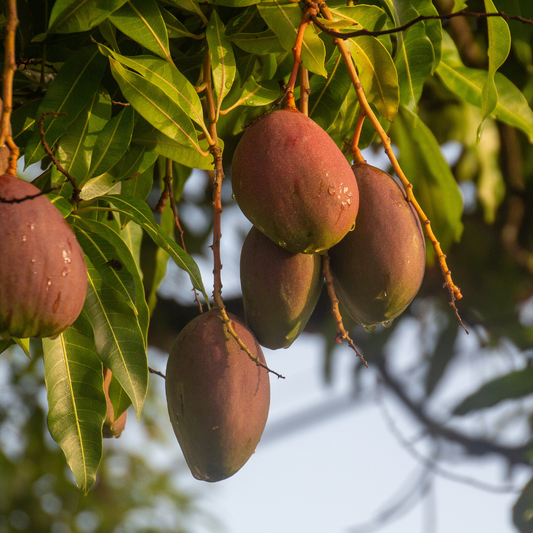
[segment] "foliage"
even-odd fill
[[[16,53],[19,63],[14,82],[13,138],[27,167],[38,164],[42,172],[34,182],[59,208],[73,228],[86,256],[89,274],[89,290],[83,314],[74,325],[56,339],[42,342],[51,434],[61,447],[80,487],[86,494],[94,483],[102,457],[102,438],[94,438],[94,428],[101,428],[106,415],[102,365],[110,369],[117,380],[110,400],[123,411],[131,403],[140,418],[148,391],[148,331],[158,314],[155,296],[170,257],[188,276],[191,284],[209,306],[208,293],[195,260],[178,244],[170,202],[154,204],[165,189],[178,202],[191,168],[213,172],[219,148],[227,171],[242,129],[281,101],[293,64],[293,49],[304,5],[289,2],[248,0],[111,0],[103,3],[97,0],[19,0]],[[501,337],[510,338],[521,351],[529,348],[532,330],[519,322],[521,306],[533,293],[531,195],[533,123],[532,24],[495,17],[473,20],[454,18],[445,30],[440,19],[431,17],[400,32],[381,32],[407,23],[419,15],[432,17],[452,7],[438,0],[370,0],[367,5],[334,0],[328,4],[333,21],[320,18],[327,28],[345,34],[361,27],[376,33],[351,36],[345,40],[369,104],[399,152],[399,161],[450,262],[454,276],[466,295],[461,310],[465,323],[484,343],[496,345]],[[305,30],[301,59],[309,74],[308,114],[342,147],[350,143],[362,108],[347,68],[332,37],[312,23]],[[531,393],[526,370],[512,372],[470,396],[455,409],[457,416]],[[450,309],[447,327],[437,328],[435,345],[426,351],[425,391],[429,399],[453,358],[458,331]],[[533,19],[533,5],[512,0],[471,1],[470,10],[488,13],[498,11]],[[432,250],[428,248],[428,273],[421,295],[446,299]],[[361,339],[361,347],[372,366],[394,329]],[[42,119],[45,142],[80,188],[81,202],[73,202],[73,187],[47,155],[38,127]],[[527,511],[515,514],[515,522],[520,531],[531,531],[531,502],[526,491],[518,504]],[[453,140],[463,145],[462,155],[451,170],[439,147]],[[380,146],[376,126],[365,120],[358,148]],[[209,234],[195,235],[185,221],[185,243],[190,251],[199,250]],[[465,213],[458,184],[474,184],[477,198]],[[307,85],[303,82],[293,90],[298,105],[305,102]],[[532,451],[524,447],[523,461]],[[2,341],[1,351],[12,343]],[[456,11],[465,3],[455,1]],[[203,203],[210,206],[210,193]]]

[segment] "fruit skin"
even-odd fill
[[[56,336],[70,326],[77,318],[83,306],[87,288],[87,271],[83,253],[71,229],[61,214],[46,196],[41,196],[18,203],[0,203],[0,337],[7,338],[47,337]],[[33,185],[10,175],[1,175],[0,180],[0,197],[7,200],[18,199],[39,194],[40,190]]]
[[[240,262],[240,275],[246,321],[261,345],[271,349],[288,348],[299,335],[307,323],[316,305],[322,288],[321,259],[318,254],[294,254],[276,245],[256,228],[252,227],[243,244]]]
[[[339,149],[323,129],[305,115],[295,110],[283,109],[267,115],[247,130],[238,145],[233,158],[231,176],[234,196],[244,215],[259,229],[277,244],[295,253],[312,253],[324,251],[340,241],[353,225],[357,214],[359,199],[357,185],[349,164]]]
[[[173,428],[192,474],[197,479],[212,482],[223,480],[235,474],[248,460],[254,451],[262,435],[268,415],[270,399],[269,379],[267,370],[255,364],[227,331],[219,311],[214,309],[198,316],[181,331],[170,353],[166,371],[166,392],[169,415]],[[265,365],[265,360],[259,344],[247,327],[236,317],[229,314],[232,327],[251,352]]]
[[[355,229],[351,232],[336,246],[329,251],[331,269],[335,290],[340,301],[354,320],[364,325],[370,326],[392,320],[405,309],[417,294],[423,279],[425,267],[425,240],[418,216],[411,204],[407,201],[404,189],[393,177],[380,169],[361,162],[352,167],[358,182],[360,197],[360,208]]]

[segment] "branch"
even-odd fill
[[[514,20],[528,24],[533,24],[533,20],[527,19],[517,15],[509,15],[503,12],[480,13],[474,12],[468,12],[464,10],[444,15],[421,15],[401,26],[385,30],[377,30],[373,31],[364,29],[353,31],[355,32],[343,33],[330,29],[321,22],[316,15],[310,13],[309,17],[317,27],[325,33],[335,38],[344,40],[355,37],[362,36],[372,36],[376,37],[382,35],[386,35],[403,32],[416,23],[428,20],[448,20],[458,16],[475,18],[479,19],[491,17],[499,17],[508,20]]]
[[[531,447],[526,445],[525,446],[513,447],[495,444],[494,442],[480,438],[474,438],[455,430],[447,428],[438,423],[427,415],[422,405],[415,403],[407,394],[400,382],[394,379],[388,371],[385,358],[382,356],[376,358],[375,362],[383,381],[396,395],[412,414],[428,431],[431,435],[445,439],[462,445],[470,455],[477,456],[483,456],[493,454],[499,455],[507,459],[511,465],[526,465],[531,466],[530,456],[531,452]]]
[[[78,204],[80,200],[80,195],[81,191],[78,186],[74,178],[68,173],[57,159],[46,141],[45,137],[44,128],[43,124],[45,116],[49,115],[53,116],[54,121],[58,115],[64,115],[65,113],[50,112],[46,112],[42,114],[38,124],[42,144],[45,150],[50,157],[53,162],[58,170],[62,173],[73,186],[72,201]]]

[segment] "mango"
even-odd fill
[[[231,178],[234,196],[244,215],[262,232],[278,245],[294,253],[313,253],[325,251],[340,241],[354,224],[359,204],[357,185],[349,164],[342,153],[327,133],[308,117],[296,110],[282,109],[267,115],[258,121],[245,132],[235,151],[232,163]]]
[[[269,377],[267,370],[253,362],[226,329],[219,310],[215,309],[197,316],[181,331],[169,355],[166,372],[166,393],[168,410],[172,426],[191,472],[196,479],[212,482],[223,480],[235,474],[248,460],[254,452],[263,432],[267,419],[270,401]],[[265,364],[264,356],[258,343],[248,328],[236,317],[230,314],[229,318],[236,333],[255,357]]]
[[[356,321],[370,329],[381,322],[387,324],[404,311],[416,295],[422,282],[425,269],[425,239],[418,216],[410,203],[402,186],[389,174],[363,162],[352,167],[359,186],[360,206],[355,229],[329,251],[331,271],[337,296],[350,316]]]
[[[252,227],[243,244],[240,261],[240,276],[246,322],[262,346],[275,350],[289,347],[300,334],[307,323],[316,305],[322,288],[321,259],[318,254],[294,254],[276,245],[256,228]]]
[[[76,320],[84,304],[87,287],[87,271],[83,253],[71,229],[61,214],[45,195],[15,203],[0,202],[0,337],[5,338],[49,337],[58,335]],[[41,191],[33,185],[10,175],[1,175],[0,180],[0,197],[4,200],[15,200],[38,195]]]

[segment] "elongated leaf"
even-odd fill
[[[79,486],[86,494],[96,480],[96,475],[102,456],[102,426],[105,419],[106,407],[103,385],[102,363],[95,354],[93,331],[87,317],[83,312],[74,324],[55,339],[43,338],[44,368],[49,409],[48,418],[48,426],[52,436],[62,449]]]
[[[171,62],[167,29],[159,8],[155,0],[128,0],[125,4],[108,18],[117,28],[129,37],[149,50]]]
[[[91,99],[73,122],[59,141],[57,153],[58,159],[62,165],[73,177],[80,187],[88,174],[95,143],[99,133],[111,116],[111,103],[99,92],[95,92]],[[65,197],[73,191],[70,185],[62,192]],[[65,177],[61,174],[59,178],[61,183],[65,181]],[[52,184],[58,184],[53,177]]]
[[[271,30],[269,29],[260,33],[237,33],[227,37],[234,44],[243,50],[249,53],[259,54],[274,53],[283,53],[285,50],[276,34]]]
[[[397,34],[398,43],[394,60],[398,74],[400,93],[400,103],[415,113],[417,104],[420,97],[425,79],[430,75],[435,59],[435,54],[433,45],[426,32],[426,26],[422,23],[411,26],[408,30]],[[415,18],[419,14],[413,7],[411,3],[404,0],[384,0],[387,6],[392,14],[395,26],[399,26]]]
[[[462,198],[457,184],[433,134],[421,120],[405,108],[402,108],[392,127],[393,139],[400,149],[399,163],[414,187],[413,192],[431,222],[432,227],[444,250],[448,249],[452,242],[459,239],[463,228],[461,221],[462,211]],[[432,248],[427,247],[428,257],[435,257]]]
[[[134,197],[145,201],[153,185],[153,165],[139,175],[126,179],[121,182],[121,193],[125,196]],[[127,224],[129,219],[124,220],[126,221],[122,221],[122,225]],[[132,145],[132,147],[137,147],[137,145]],[[142,146],[141,146],[141,148],[147,148]],[[147,153],[153,153],[152,151]]]
[[[125,225],[120,231],[120,237],[127,246],[131,253],[135,261],[139,275],[142,281],[143,273],[141,269],[141,250],[143,231],[139,225],[132,223]],[[144,293],[144,287],[143,289],[143,295]]]
[[[236,73],[236,63],[231,44],[225,35],[225,28],[215,9],[212,13],[206,33],[207,40],[211,57],[211,61],[212,75],[217,103],[217,118],[221,108],[222,102],[232,87]]]
[[[16,343],[11,339],[0,339],[0,355],[10,347]]]
[[[126,0],[57,0],[54,5],[50,17],[49,28],[48,33],[73,33],[86,31],[94,27],[104,20],[114,11],[122,6]]]
[[[37,99],[14,110],[11,117],[11,123],[13,135],[13,140],[18,146],[23,148],[29,140],[35,127],[35,117],[42,100],[41,99]],[[23,151],[19,154],[23,156]]]
[[[243,7],[253,5],[258,3],[262,0],[209,0],[209,3],[216,5],[221,5],[231,7]]]
[[[81,218],[76,221],[75,230],[85,253],[90,257],[93,264],[104,281],[117,290],[135,311],[139,325],[147,347],[147,340],[149,321],[149,314],[138,264],[129,247],[118,234],[106,225],[94,220]]]
[[[109,398],[113,407],[114,420],[118,419],[123,412],[131,405],[131,401],[122,387],[116,378],[112,374],[108,390]]]
[[[179,38],[188,37],[198,39],[199,35],[189,32],[185,26],[173,15],[165,9],[161,9],[162,16],[167,28],[169,38]]]
[[[207,26],[209,20],[205,16],[201,9],[197,0],[168,0],[169,2],[174,4],[185,10],[193,13],[197,15],[201,18],[203,24]]]
[[[269,27],[278,37],[282,45],[287,52],[290,52],[294,46],[301,20],[302,14],[300,7],[296,4],[283,4],[275,0],[272,2],[262,2],[257,6],[261,15]],[[322,41],[313,28],[308,26],[304,35],[304,40],[302,48],[302,62],[303,66],[312,72],[324,76],[328,76],[325,67],[325,47]]]
[[[94,176],[99,176],[110,170],[125,154],[130,144],[133,131],[134,121],[134,112],[131,106],[122,108],[124,109],[110,120],[101,131],[96,140],[91,161],[91,165],[88,174],[80,185],[87,183]]]
[[[358,68],[359,76],[369,102],[373,103],[378,109],[381,115],[391,122],[398,111],[400,97],[399,92],[398,75],[393,61],[387,49],[381,41],[373,37],[364,36],[348,39],[346,43],[350,51],[355,64]],[[342,21],[370,30],[380,28],[385,18],[385,13],[380,9],[374,6],[355,6],[349,7],[330,8],[330,12],[336,20]]]
[[[156,222],[151,211],[145,203],[136,198],[128,198],[121,196],[109,195],[101,198],[110,202],[115,208],[119,212],[123,214],[141,226],[148,234],[162,249],[168,253],[175,262],[177,266],[189,274],[193,286],[203,294],[207,302],[209,300],[204,288],[199,269],[194,260],[178,245],[171,239],[167,237]]]
[[[135,70],[147,80],[160,89],[177,104],[189,117],[206,130],[201,102],[195,89],[185,76],[178,71],[176,67],[167,62],[151,56],[146,56],[126,57],[113,52],[100,44],[100,50],[105,56],[113,58],[123,65]]]
[[[311,118],[325,130],[333,123],[351,86],[351,81],[346,68],[339,53],[335,52],[327,63],[325,68],[328,72],[328,78],[326,79],[321,76],[313,75],[310,81],[311,94],[309,100],[309,117]]]
[[[96,352],[105,366],[111,370],[130,398],[139,418],[146,397],[148,384],[148,369],[144,338],[139,326],[136,314],[118,292],[104,282],[88,258],[86,258],[88,274],[88,289],[84,308],[93,326]]]
[[[205,156],[201,155],[198,151],[190,147],[172,139],[155,129],[150,131],[143,128],[143,130],[139,130],[139,134],[137,134],[137,129],[134,133],[133,141],[144,146],[160,155],[164,156],[189,167],[207,170],[212,170],[213,166],[213,161],[212,157],[208,152],[209,146],[206,140],[200,141],[199,145],[201,149],[205,150]],[[220,138],[219,142],[223,148],[223,145]]]
[[[13,338],[14,342],[22,349],[28,358],[31,358],[30,353],[30,339],[28,338],[23,339],[17,338]]]
[[[153,165],[158,157],[157,153],[150,151],[147,147],[134,144],[131,144],[129,149],[120,161],[107,172],[89,180],[82,189],[81,195],[82,199],[87,200],[106,194],[117,186],[117,184],[123,180],[137,179],[141,175]]]
[[[487,17],[489,46],[488,51],[489,66],[488,67],[488,76],[482,90],[482,110],[483,118],[478,130],[478,140],[481,134],[483,122],[496,108],[498,103],[498,92],[494,78],[497,70],[502,66],[510,51],[511,43],[511,37],[509,28],[506,21],[500,17]],[[492,0],[484,0],[487,12],[497,12]]]
[[[157,129],[178,143],[197,150],[201,155],[202,151],[199,145],[196,131],[190,119],[180,107],[160,89],[141,76],[127,70],[114,59],[110,58],[111,70],[124,95],[140,115]]]
[[[49,116],[44,119],[44,129],[45,137],[49,145],[53,145],[75,119],[94,95],[98,88],[103,75],[106,64],[105,60],[93,45],[82,49],[71,56],[63,66],[50,86],[38,110],[36,120],[39,121],[43,113],[50,112],[65,113],[54,120]],[[25,161],[26,167],[44,157],[45,151],[41,144],[39,129],[34,127],[34,131],[25,149]]]
[[[454,43],[448,35],[444,33],[442,60],[436,72],[445,85],[457,95],[469,103],[481,109],[482,103],[482,91],[487,79],[487,71],[465,67],[460,58]],[[530,142],[533,142],[533,113],[526,99],[520,90],[500,72],[496,72],[495,81],[498,93],[498,102],[492,116],[514,127],[521,129],[529,138]]]
[[[521,370],[516,371],[495,379],[483,385],[474,393],[465,398],[454,410],[452,414],[459,415],[464,415],[473,411],[485,408],[491,407],[505,400],[521,398],[533,393],[533,367],[529,366]]]
[[[249,106],[262,106],[274,102],[280,96],[280,85],[273,81],[263,81],[258,84],[254,78],[250,77],[244,85],[242,92],[239,97],[238,101],[240,105]]]

